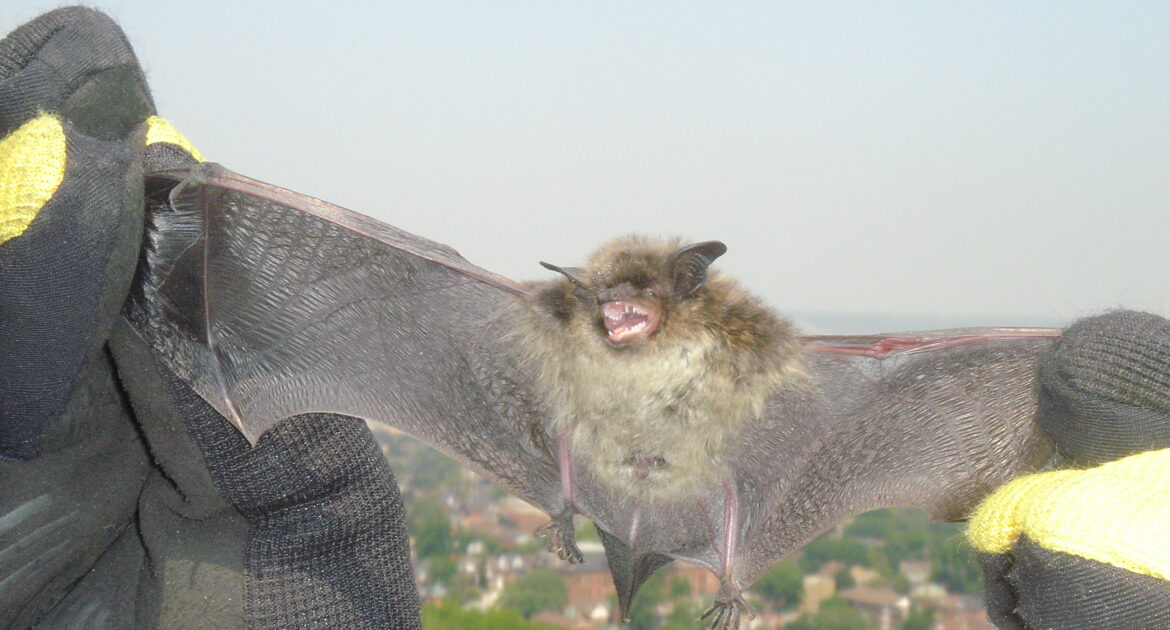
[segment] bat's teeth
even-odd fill
[[[641,338],[653,333],[658,323],[658,316],[654,309],[649,308],[634,301],[620,301],[616,300],[601,305],[600,312],[610,342],[616,344],[622,344],[636,338]]]
[[[645,311],[637,306],[627,302],[611,302],[602,306],[602,313],[604,318],[609,321],[618,322],[626,320],[635,317],[646,315]]]

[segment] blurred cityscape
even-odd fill
[[[576,532],[586,562],[572,566],[555,558],[531,532],[549,520],[543,512],[508,494],[434,450],[405,435],[372,425],[399,482],[407,511],[416,576],[424,604],[424,628],[431,630],[496,628],[678,630],[708,627],[699,617],[713,600],[719,581],[705,569],[676,562],[656,574],[637,594],[627,626],[618,625],[616,598],[601,545],[591,523],[580,521]],[[994,630],[982,607],[980,570],[959,524],[930,523],[922,512],[898,509],[869,512],[822,535],[799,552],[770,569],[745,595],[757,616],[745,627],[769,630]]]

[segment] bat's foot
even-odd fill
[[[741,619],[746,615],[748,620],[756,618],[756,614],[754,610],[746,601],[738,590],[733,587],[725,580],[721,586],[719,594],[713,605],[699,618],[704,620],[709,618],[711,619],[709,627],[712,630],[736,630],[740,627]]]
[[[556,554],[559,558],[572,564],[578,564],[584,561],[575,539],[575,530],[572,522],[572,518],[575,512],[572,508],[566,508],[547,523],[535,530],[534,535],[546,538],[545,549]]]

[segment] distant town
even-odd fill
[[[579,521],[577,532],[585,562],[574,566],[556,559],[531,532],[549,520],[543,512],[512,496],[411,437],[372,425],[403,491],[417,581],[424,604],[424,628],[430,630],[495,628],[677,630],[707,628],[699,618],[718,591],[718,580],[706,569],[676,562],[660,571],[643,586],[633,604],[629,624],[619,625],[616,597],[601,544],[590,522]],[[923,513],[912,510],[884,510],[867,513],[822,535],[798,553],[773,567],[745,594],[756,615],[746,627],[757,630],[994,630],[983,609],[980,570],[958,524],[930,523]]]

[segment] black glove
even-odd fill
[[[1065,331],[1052,349],[1039,359],[1039,420],[1069,468],[1016,479],[989,497],[972,517],[968,535],[983,564],[989,617],[1001,628],[1016,630],[1117,629],[1136,630],[1170,628],[1170,322],[1160,317],[1138,312],[1118,312],[1079,321]]]
[[[118,316],[132,283],[144,221],[143,171],[188,164],[201,158],[173,128],[157,117],[140,69],[120,29],[103,14],[84,8],[68,8],[45,14],[0,42],[0,235],[0,627],[203,628],[279,628],[302,627],[399,628],[419,627],[419,603],[411,572],[401,501],[392,475],[369,431],[361,421],[303,415],[281,423],[252,450],[233,428],[167,371]]]

